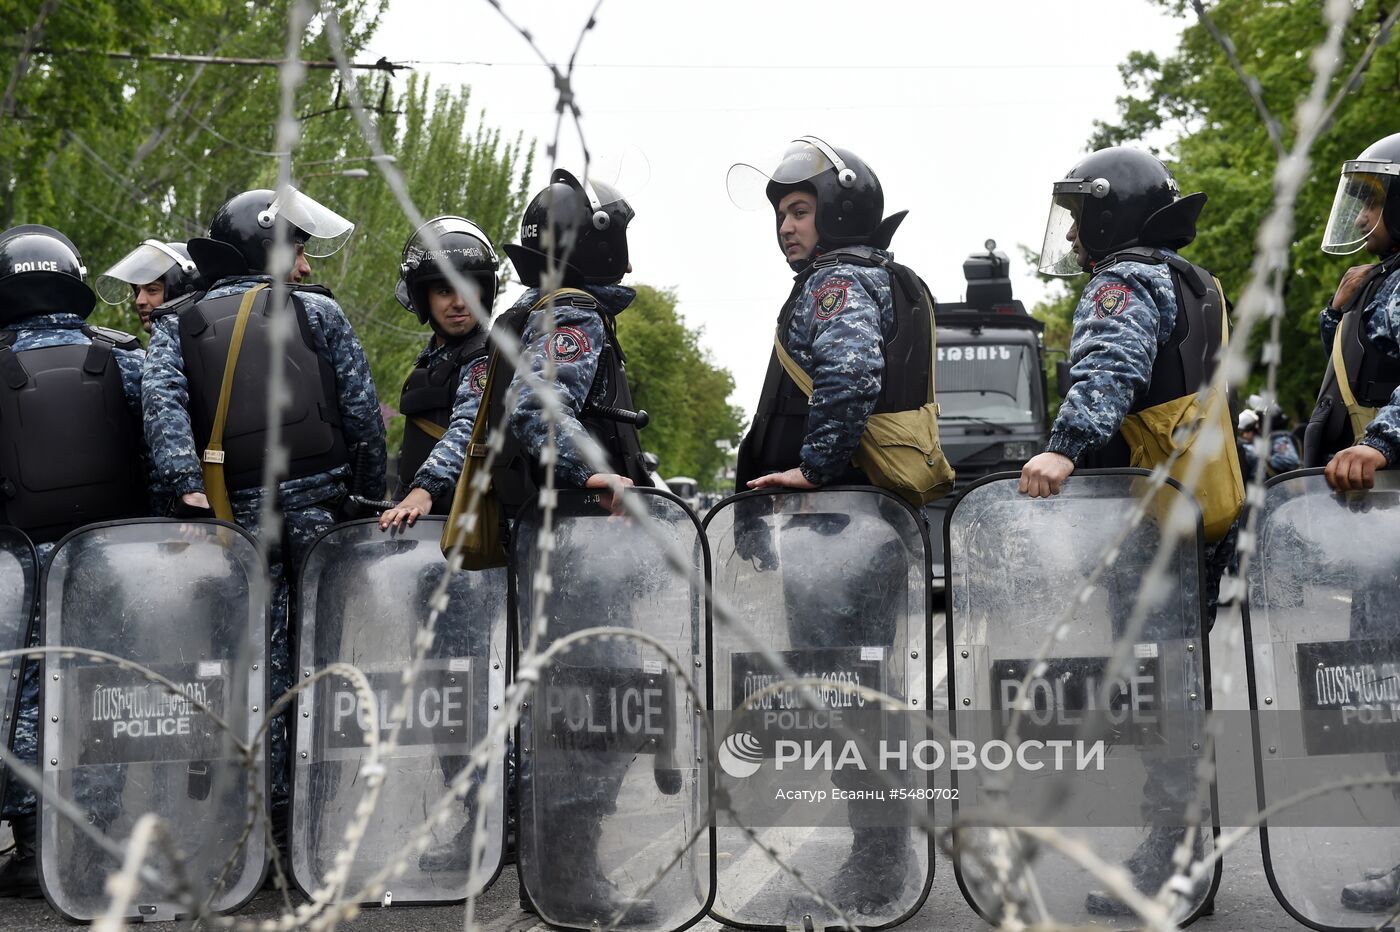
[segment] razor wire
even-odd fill
[[[433,814],[410,839],[398,860],[385,867],[353,897],[343,896],[342,885],[383,781],[372,779],[344,839],[348,852],[307,905],[293,909],[282,882],[286,913],[274,926],[280,929],[327,929],[358,911],[359,899],[373,895],[414,850],[422,851],[432,826],[465,791],[478,767],[499,766],[505,736],[515,726],[545,664],[569,646],[588,640],[637,639],[656,649],[698,707],[703,704],[685,668],[661,643],[630,629],[594,627],[565,636],[541,651],[540,640],[548,634],[545,601],[552,588],[549,560],[554,546],[554,512],[558,502],[554,471],[562,404],[553,387],[553,364],[548,355],[538,376],[522,364],[523,346],[502,328],[491,330],[491,342],[516,368],[517,375],[540,390],[549,438],[541,457],[544,479],[539,501],[543,520],[538,549],[539,568],[534,581],[528,643],[521,645],[520,673],[507,690],[504,711],[471,753],[471,764],[456,777]],[[1237,338],[1223,354],[1214,379],[1199,392],[1204,403],[1209,392],[1223,393],[1226,381],[1248,375],[1247,336],[1262,319],[1270,319],[1270,332],[1263,359],[1267,373],[1266,401],[1272,400],[1279,357],[1278,329],[1282,313],[1281,274],[1287,263],[1294,200],[1308,168],[1308,152],[1342,97],[1354,87],[1355,79],[1400,13],[1400,6],[1392,12],[1359,65],[1328,106],[1324,104],[1340,53],[1340,38],[1352,11],[1346,0],[1329,0],[1325,8],[1328,37],[1311,58],[1315,75],[1309,95],[1299,108],[1296,142],[1277,167],[1275,207],[1258,233],[1259,250],[1237,311]],[[746,628],[741,614],[701,578],[640,503],[637,495],[613,488],[615,501],[637,527],[659,542],[669,567],[703,592],[716,620],[748,639],[752,647],[787,678],[782,685],[810,689],[806,697],[816,699],[815,684],[797,677],[775,650]],[[300,128],[292,107],[306,68],[300,60],[301,36],[314,14],[309,0],[301,0],[292,6],[286,58],[281,65],[282,112],[277,125],[278,193],[285,196],[291,187],[292,155]],[[1136,893],[1122,868],[1100,861],[1088,847],[1049,829],[1013,829],[1065,854],[1103,881],[1156,928],[1174,928],[1164,902],[1155,902]],[[281,410],[291,401],[280,367],[273,366],[269,395],[268,426],[270,440],[257,538],[263,559],[280,533],[280,517],[275,506],[278,479],[287,469],[286,449],[278,437]],[[129,902],[138,879],[154,883],[145,859],[164,842],[159,820],[147,815],[140,820],[125,850],[106,839],[97,839],[109,853],[123,855],[122,868],[110,880],[111,907],[100,928],[117,928],[123,902]],[[528,30],[514,21],[496,0],[488,0],[534,50],[553,77],[557,94],[555,139],[547,150],[554,166],[566,117],[583,143],[585,174],[591,157],[583,138],[582,113],[573,94],[572,77],[578,52],[588,32],[595,26],[599,0],[580,32],[567,68],[562,70],[550,63]],[[422,230],[430,248],[441,245],[410,198],[400,172],[382,156],[375,127],[360,99],[356,81],[344,85],[363,137],[376,154],[375,161],[413,226]],[[1140,631],[1148,610],[1162,594],[1167,547],[1163,547],[1143,580],[1122,642],[1110,662],[1104,688],[1127,660],[1127,644]],[[302,691],[333,670],[353,679],[364,703],[377,702],[362,673],[345,665],[333,665],[302,679],[270,709],[253,744],[239,747],[252,760],[275,719]],[[439,615],[447,608],[449,575],[444,575],[429,599],[430,613],[415,641],[413,659],[404,670],[402,683],[407,696],[431,645]],[[1246,524],[1240,536],[1241,571],[1222,582],[1221,603],[1238,597],[1253,548],[1263,469],[1262,456],[1250,494]],[[279,225],[273,255],[274,303],[284,305],[287,292],[284,277],[295,257],[284,225]],[[1136,508],[1128,529],[1105,550],[1097,568],[1083,583],[1078,599],[1085,599],[1099,577],[1111,568],[1128,533],[1143,521],[1146,504]],[[353,65],[346,60],[335,11],[324,3],[320,12],[333,49],[334,63],[344,79]],[[392,712],[383,738],[377,726],[368,727],[371,761],[393,750],[403,716]],[[445,276],[466,300],[479,326],[489,326],[489,317],[475,291],[448,265]],[[557,253],[550,249],[541,293],[552,291],[563,281],[563,267],[574,244],[570,241]],[[1168,538],[1181,539],[1194,531],[1194,516],[1189,504],[1174,508],[1167,523]],[[479,807],[468,887],[476,889],[485,842],[483,830],[486,806]],[[580,453],[592,468],[607,473],[606,458],[591,437],[579,436]],[[1263,103],[1258,85],[1236,68],[1275,141],[1278,127]],[[286,314],[274,316],[271,352],[276,355],[289,337],[290,321]],[[225,927],[254,928],[259,924],[209,915],[206,906],[193,912],[198,919]],[[463,527],[470,532],[486,482],[472,485]],[[504,443],[504,430],[498,425],[489,433],[485,477]],[[1008,891],[1017,868],[1016,858],[990,857]],[[958,848],[953,835],[960,826],[937,830],[931,823],[920,827],[936,836],[945,852]],[[1192,2],[1197,14],[1238,65],[1227,37],[1220,34],[1199,2]],[[1188,494],[1195,491],[1204,457],[1196,457],[1181,484]],[[1217,429],[1206,429],[1196,440],[1208,450],[1230,441]],[[1040,650],[1035,663],[1044,663],[1068,617],[1068,610]],[[878,691],[856,686],[874,701],[908,709],[908,704]],[[776,851],[762,845],[752,830],[744,827],[753,843],[759,845],[780,868],[795,873]],[[1218,858],[1250,829],[1246,826],[1219,843],[1210,858]],[[1399,778],[1378,778],[1374,781],[1348,781],[1311,791],[1311,795],[1370,782],[1396,782]],[[1175,459],[1155,469],[1151,478],[1154,490],[1164,485]],[[553,302],[542,309],[546,336],[554,334]],[[75,808],[61,799],[55,803],[67,819],[84,822]],[[472,929],[476,895],[467,898],[463,928]],[[134,662],[108,657],[149,677],[160,676]],[[459,570],[462,562],[459,548],[447,556],[450,569]],[[1015,716],[1029,709],[1024,681]],[[1239,647],[1239,629],[1231,627],[1226,644],[1233,649]],[[809,886],[808,891],[847,920],[846,914]],[[1268,808],[1271,814],[1302,801],[1295,797]],[[701,716],[711,753],[715,745],[708,718]],[[676,862],[665,860],[647,890]],[[196,891],[185,889],[186,903],[198,903]],[[0,759],[13,767],[8,749],[0,747]],[[1205,872],[1208,862],[1196,862],[1192,876]],[[925,710],[928,726],[943,729]],[[1201,782],[1209,784],[1208,768],[1203,764]],[[37,648],[10,654],[63,650]],[[30,779],[23,766],[17,768],[23,779]],[[1189,865],[1182,859],[1180,877]],[[23,72],[18,69],[11,90]],[[177,689],[166,680],[163,688]]]

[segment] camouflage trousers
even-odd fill
[[[323,504],[282,511],[281,534],[270,544],[268,559],[271,590],[269,674],[269,707],[295,683],[295,649],[291,634],[295,627],[289,608],[297,604],[299,576],[306,555],[315,539],[337,522],[334,509]],[[271,785],[271,811],[274,825],[280,824],[287,811],[290,789],[289,723],[292,710],[289,706],[269,725],[267,755]],[[260,501],[233,503],[235,522],[261,541]]]
[[[32,767],[37,766],[38,754],[38,716],[40,673],[40,657],[26,658],[22,671],[18,713],[13,737],[10,748],[20,761]],[[7,820],[26,815],[32,815],[36,810],[37,797],[33,790],[14,774],[10,774],[6,784],[3,802],[0,806],[0,814]],[[57,544],[50,542],[36,545],[37,565],[41,573]],[[36,622],[31,631],[28,646],[33,647],[39,645],[40,633]]]

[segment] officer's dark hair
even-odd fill
[[[91,314],[96,302],[96,295],[86,283],[87,270],[75,245],[60,231],[44,225],[28,224],[10,228],[0,234],[0,325],[39,314],[65,312],[85,318]]]
[[[264,223],[264,218],[276,199],[276,192],[269,189],[256,189],[236,195],[219,207],[211,220],[207,237],[192,238],[187,245],[188,251],[204,277],[211,283],[226,277],[264,273],[269,270],[276,233],[276,223]],[[290,237],[294,243],[305,243],[310,234],[288,222]]]
[[[1079,241],[1092,259],[1099,259],[1119,250],[1135,246],[1153,246],[1178,250],[1195,240],[1197,221],[1206,201],[1206,194],[1196,193],[1183,197],[1174,176],[1161,161],[1147,152],[1125,147],[1110,147],[1093,152],[1076,164],[1055,187],[1059,193],[1068,185],[1083,185],[1083,193],[1069,195],[1057,193],[1057,198],[1070,197],[1075,206],[1071,208],[1078,226]]]
[[[524,285],[540,288],[547,270],[552,263],[562,275],[564,286],[616,284],[626,273],[628,262],[627,226],[636,214],[621,193],[608,184],[589,180],[581,181],[568,171],[559,168],[552,174],[550,183],[531,200],[522,217],[520,243],[503,246]]]
[[[427,292],[430,284],[447,280],[446,266],[450,265],[461,276],[477,283],[480,303],[487,314],[491,313],[499,284],[499,260],[489,238],[474,222],[458,216],[446,215],[429,220],[409,237],[403,251],[395,293],[397,300],[417,317],[420,323],[430,323],[430,316]],[[436,236],[436,248],[430,245],[425,234],[430,228]]]
[[[887,249],[895,232],[908,211],[902,211],[885,218],[882,185],[874,172],[859,156],[848,150],[831,146],[816,136],[805,136],[793,141],[817,149],[829,164],[826,169],[799,181],[788,183],[770,180],[765,192],[775,211],[782,198],[795,191],[805,191],[813,194],[816,204],[815,224],[818,235],[818,248],[822,251],[849,245],[866,245]],[[798,147],[789,149],[788,158],[801,157]],[[780,178],[784,173],[781,163],[773,175]],[[802,172],[793,171],[787,177],[797,177]]]

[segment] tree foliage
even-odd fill
[[[717,490],[717,478],[726,461],[726,452],[716,447],[716,441],[725,440],[737,445],[743,425],[743,411],[727,401],[735,385],[729,372],[713,364],[698,343],[699,331],[687,327],[676,311],[675,292],[639,285],[637,299],[618,319],[618,337],[627,355],[627,377],[637,406],[649,413],[652,422],[640,433],[644,449],[658,454],[662,477],[686,475],[696,478],[702,489]]]
[[[1146,145],[1170,164],[1184,191],[1205,191],[1209,197],[1196,240],[1183,254],[1219,275],[1228,295],[1238,295],[1246,281],[1258,227],[1272,203],[1276,154],[1260,116],[1222,50],[1201,23],[1187,24],[1176,52],[1165,58],[1142,52],[1130,52],[1119,69],[1128,92],[1120,100],[1117,120],[1097,124],[1087,148],[1121,144]],[[1365,254],[1334,258],[1319,249],[1342,161],[1356,157],[1368,145],[1400,127],[1400,44],[1393,40],[1381,49],[1312,152],[1312,166],[1298,202],[1290,273],[1286,276],[1281,366],[1278,375],[1280,403],[1294,417],[1310,413],[1326,362],[1318,338],[1318,314],[1330,299],[1344,269],[1373,259]],[[1209,7],[1212,18],[1233,43],[1247,73],[1257,79],[1268,107],[1280,119],[1284,145],[1292,144],[1296,104],[1312,81],[1308,53],[1325,35],[1321,7],[1311,3],[1279,3],[1272,0],[1220,0]],[[1360,57],[1388,11],[1389,1],[1358,0],[1337,74],[1345,77]],[[1037,316],[1054,320],[1073,312],[1073,296],[1060,292],[1037,308]],[[1262,330],[1251,336],[1256,363],[1262,341]],[[1183,15],[1181,0],[1156,0]],[[1263,372],[1256,372],[1245,390],[1262,384]]]

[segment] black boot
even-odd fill
[[[1145,896],[1153,897],[1173,874],[1172,859],[1175,849],[1185,837],[1186,829],[1182,827],[1165,828],[1157,827],[1150,831],[1147,838],[1137,847],[1124,865],[1132,876],[1134,888]],[[1086,909],[1091,915],[1110,916],[1125,916],[1133,914],[1133,909],[1107,891],[1094,890],[1086,898]],[[1193,863],[1205,858],[1205,837],[1198,829],[1195,840]]]
[[[843,911],[863,915],[881,914],[898,902],[905,890],[910,848],[907,829],[894,827],[854,828],[852,850],[835,875],[831,898]]]
[[[468,820],[453,837],[426,850],[419,856],[419,869],[429,874],[436,873],[468,870],[471,863],[474,820],[469,814]]]
[[[1347,909],[1362,912],[1390,912],[1400,905],[1400,864],[1386,872],[1367,872],[1365,880],[1350,884],[1343,888],[1340,897],[1342,906]]]
[[[33,813],[13,818],[10,823],[15,845],[13,852],[0,870],[0,898],[16,898],[33,899],[42,896],[37,874],[37,861],[35,850],[37,819]]]

